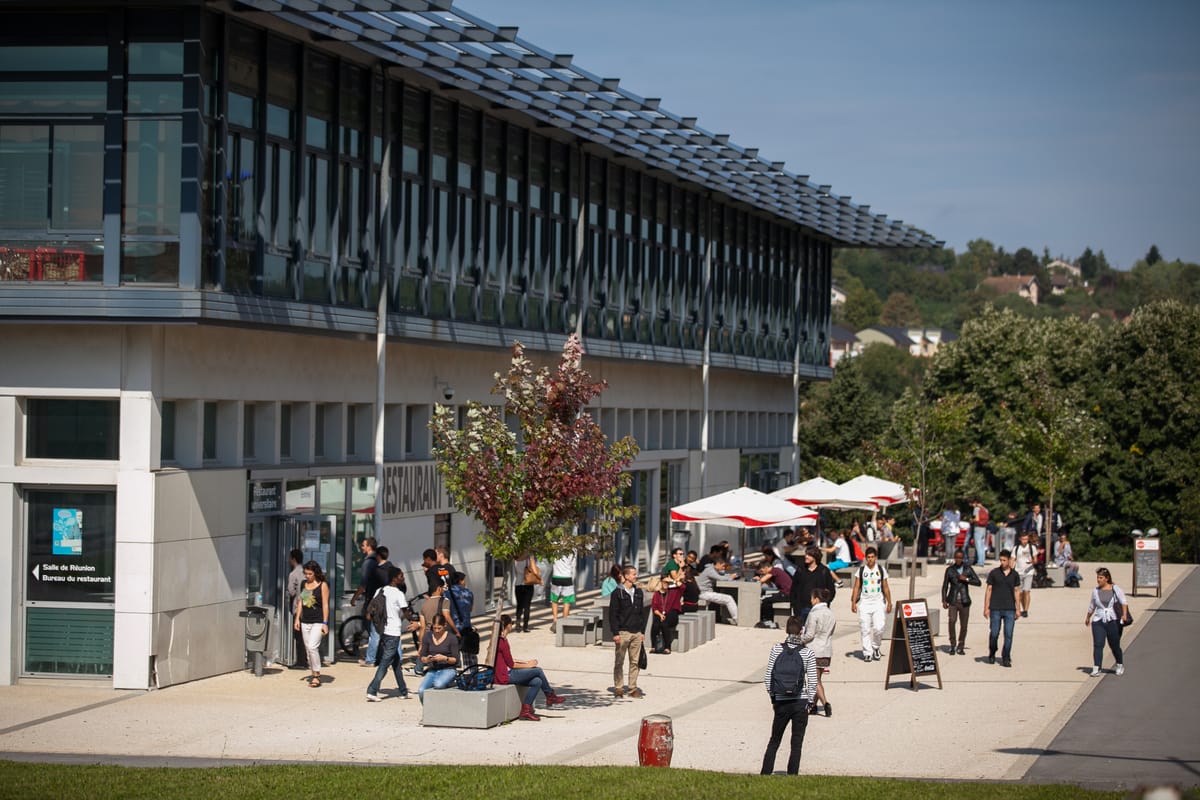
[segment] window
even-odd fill
[[[280,440],[279,445],[281,458],[290,458],[292,451],[292,408],[291,404],[281,404],[280,409]]]
[[[323,404],[316,404],[314,414],[314,445],[316,458],[324,458],[326,453],[325,438],[326,406]]]
[[[252,403],[246,403],[243,408],[243,455],[244,459],[251,460],[255,459],[256,432],[255,434],[255,418],[256,406]]]
[[[27,431],[26,458],[102,460],[117,460],[119,456],[119,400],[42,399],[30,398],[27,403]]]
[[[218,416],[218,404],[212,401],[203,403],[203,460],[215,460],[217,456]]]
[[[176,402],[172,401],[163,401],[161,413],[161,432],[160,461],[165,462],[172,462],[176,460],[175,450],[176,428]]]

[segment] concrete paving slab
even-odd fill
[[[258,679],[249,670],[151,692],[124,692],[87,682],[31,680],[0,689],[0,757],[74,762],[199,765],[287,761],[355,763],[425,763],[635,765],[640,718],[654,713],[671,716],[675,736],[674,767],[756,773],[769,732],[770,706],[761,681],[769,646],[783,637],[780,631],[717,625],[716,639],[687,653],[651,657],[640,683],[645,699],[617,699],[611,696],[613,649],[603,647],[557,648],[545,623],[529,633],[511,636],[515,658],[537,658],[566,704],[544,712],[540,723],[518,721],[486,730],[422,729],[419,701],[395,698],[391,677],[383,683],[385,702],[367,704],[364,692],[373,672],[347,661],[325,668],[326,685],[312,690],[304,684],[305,672],[274,668]],[[824,678],[834,716],[811,718],[801,770],[809,774],[1020,780],[1100,682],[1086,676],[1091,654],[1090,632],[1081,624],[1089,590],[1057,588],[1035,590],[1030,618],[1017,622],[1012,669],[985,664],[987,629],[978,588],[964,656],[938,655],[945,689],[926,679],[915,693],[896,675],[891,689],[883,690],[886,662],[860,661],[857,618],[850,614],[848,592],[841,591],[833,606],[838,621],[831,672]],[[1194,566],[1163,565],[1164,598],[1135,598],[1138,621],[1126,636],[1128,678],[1143,670],[1138,634]],[[918,596],[937,598],[942,568],[917,579]],[[869,770],[846,754],[863,751],[863,730],[874,731]],[[1131,566],[1109,564],[1118,585],[1130,584]],[[1147,688],[1131,681],[1113,687],[1131,700]],[[316,740],[302,720],[320,719],[327,735]],[[380,752],[376,743],[390,735],[397,743],[393,752]],[[907,594],[907,581],[895,581],[894,595]],[[1196,641],[1179,643],[1195,656]],[[953,754],[940,745],[955,741]],[[406,676],[411,691],[418,679]]]

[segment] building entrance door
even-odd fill
[[[111,489],[84,490],[72,487],[25,490],[25,565],[21,598],[21,622],[23,630],[22,674],[93,677],[113,674],[114,593],[115,589],[115,491]]]

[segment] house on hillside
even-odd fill
[[[861,343],[860,350],[873,343],[882,343],[902,349],[917,357],[930,357],[935,354],[941,343],[957,340],[957,334],[952,331],[936,328],[928,328],[916,326],[905,327],[883,326],[873,326],[857,332],[857,337]]]
[[[835,367],[842,358],[852,357],[862,352],[863,344],[858,338],[854,331],[839,325],[830,325],[830,365]]]
[[[1057,258],[1047,264],[1046,267],[1049,273],[1054,274],[1059,272],[1072,276],[1076,281],[1082,278],[1081,268],[1077,265]]]
[[[1072,286],[1074,282],[1068,273],[1056,273],[1051,276],[1051,293],[1054,295],[1061,295],[1065,294],[1066,290]]]
[[[847,296],[844,290],[835,285],[832,285],[830,298],[831,308],[843,307],[847,299]]]
[[[1030,275],[1003,275],[985,278],[981,285],[991,288],[999,294],[1015,294],[1028,300],[1034,305],[1038,304],[1040,297],[1040,288],[1036,276]]]

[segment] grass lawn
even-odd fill
[[[0,797],[26,800],[84,798],[91,800],[146,798],[173,800],[236,800],[240,798],[403,798],[471,800],[493,800],[542,798],[595,800],[606,795],[621,800],[661,800],[665,797],[699,800],[718,798],[778,800],[784,786],[787,798],[818,798],[822,800],[858,800],[862,798],[960,798],[1010,800],[1094,800],[1121,798],[1120,792],[1087,792],[1071,786],[1031,785],[1004,783],[937,783],[866,778],[759,776],[686,770],[614,767],[499,766],[372,767],[312,764],[214,768],[153,768],[8,762],[0,761]]]

